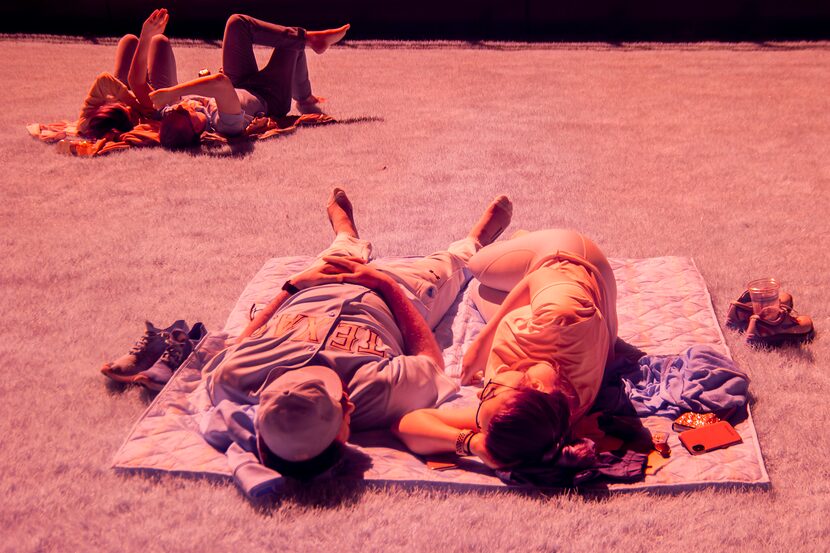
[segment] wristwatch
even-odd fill
[[[290,295],[296,294],[296,293],[300,291],[290,280],[286,280],[281,289],[285,291]]]

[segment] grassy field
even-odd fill
[[[788,550],[823,551],[830,536],[830,466],[827,461],[828,321],[830,206],[830,44],[659,46],[351,43],[309,59],[314,91],[329,98],[328,110],[334,117],[364,121],[309,129],[259,144],[244,158],[197,157],[149,149],[90,159],[69,158],[26,136],[25,124],[76,118],[83,97],[97,73],[111,69],[115,43],[2,38],[0,134],[0,283],[0,399],[0,523],[3,551],[350,551],[567,551]],[[750,374],[754,418],[772,482],[772,491],[711,490],[679,495],[630,494],[605,499],[328,484],[297,491],[264,508],[251,506],[230,483],[117,475],[108,468],[112,455],[151,398],[141,390],[110,387],[97,368],[127,350],[148,319],[165,326],[178,317],[219,329],[239,293],[267,257],[318,252],[331,238],[323,205],[334,185],[345,188],[355,204],[357,223],[382,256],[431,252],[465,231],[494,194],[507,192],[515,203],[514,228],[574,227],[589,235],[613,257],[691,256],[705,276],[720,320],[751,277],[775,275],[794,296],[796,309],[814,318],[819,335],[808,347],[778,351],[753,351],[735,333],[725,332],[734,357]],[[176,44],[181,80],[220,64],[220,50],[211,44]]]

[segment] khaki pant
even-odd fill
[[[424,257],[409,258],[397,260],[383,260],[372,262],[376,268],[392,277],[401,287],[432,329],[436,327],[456,299],[461,288],[469,278],[469,273],[466,269],[468,261],[481,247],[473,238],[467,237],[449,245],[447,249]],[[372,244],[367,240],[355,238],[345,233],[340,233],[336,237],[330,247],[319,254],[318,259],[327,256],[351,256],[358,257],[368,262],[372,261]]]

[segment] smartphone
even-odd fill
[[[427,461],[426,465],[429,469],[438,471],[449,470],[453,469],[458,468],[457,464],[452,462],[432,461]]]
[[[680,433],[679,436],[681,442],[688,451],[693,455],[697,455],[717,449],[731,446],[742,442],[742,439],[738,433],[732,425],[725,421],[721,421],[716,423]]]

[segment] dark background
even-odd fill
[[[408,2],[397,0],[162,0],[5,0],[0,7],[0,33],[40,33],[94,36],[118,36],[127,32],[139,33],[140,25],[153,8],[166,6],[172,14],[167,34],[173,37],[220,39],[227,16],[233,13],[245,13],[281,24],[320,28],[352,23],[351,39],[581,40],[621,41],[656,40],[660,41],[822,39],[830,38],[830,0],[637,0],[633,1],[613,0],[415,0]]]

